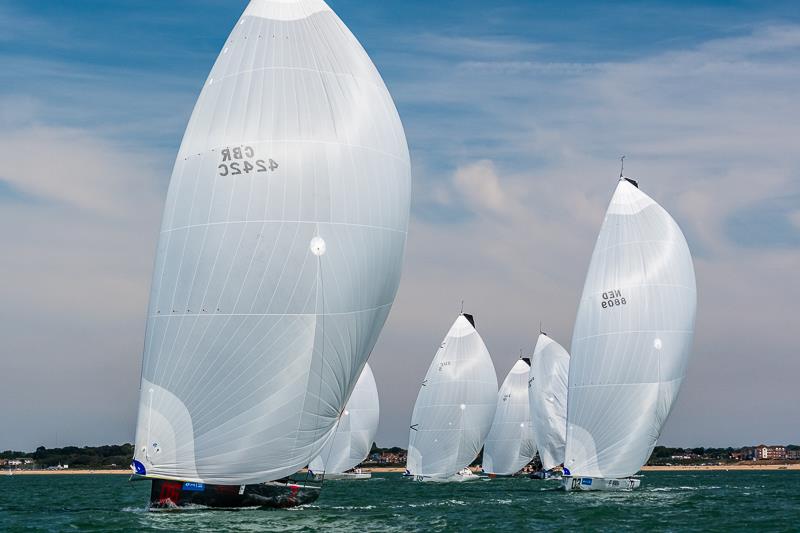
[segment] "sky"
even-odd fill
[[[382,400],[378,444],[406,446],[412,405],[432,357],[461,307],[474,314],[501,381],[523,351],[532,351],[540,325],[568,348],[581,290],[595,240],[619,172],[619,156],[628,155],[626,171],[674,216],[685,232],[695,258],[699,296],[694,358],[660,443],[675,446],[728,446],[800,443],[800,414],[796,392],[800,363],[794,335],[800,325],[800,13],[794,1],[588,2],[405,0],[329,0],[331,6],[358,37],[384,77],[404,122],[413,160],[413,207],[404,275],[394,308],[371,359]],[[133,439],[148,292],[159,225],[172,164],[195,100],[222,45],[245,6],[246,0],[0,0],[0,393],[0,450],[129,442]]]

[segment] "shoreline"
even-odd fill
[[[684,465],[662,466],[646,466],[642,468],[642,472],[689,472],[712,471],[800,471],[800,463],[790,464],[739,464],[724,465]],[[66,470],[28,470],[0,471],[0,477],[26,476],[65,475],[131,475],[131,471],[127,470],[97,469],[80,470],[75,468]],[[371,473],[405,473],[405,467],[366,467],[362,470]]]
[[[800,464],[795,463],[791,464],[758,464],[736,463],[734,464],[710,465],[684,465],[662,466],[646,466],[642,468],[642,472],[667,471],[682,471],[686,472],[693,471],[776,471],[787,470],[796,471],[800,470]]]

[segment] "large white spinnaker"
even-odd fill
[[[309,467],[314,473],[339,474],[344,473],[354,468],[366,459],[372,446],[379,422],[379,398],[375,378],[368,363],[364,369],[349,400],[341,416],[335,432],[322,449],[320,453],[311,463]]]
[[[544,471],[549,471],[564,463],[566,432],[566,421],[568,378],[570,359],[569,355],[563,347],[545,334],[541,334],[538,339],[532,359],[529,377],[529,390],[530,412],[533,428],[534,439]]]
[[[572,341],[569,377],[566,454],[565,466],[574,478],[623,478],[634,475],[646,462],[659,437],[684,377],[691,350],[696,310],[696,284],[691,255],[685,238],[677,224],[666,211],[629,180],[621,179],[608,209],[592,258],[579,308]]]
[[[282,479],[306,466],[328,439],[388,316],[399,282],[409,216],[410,170],[408,149],[399,116],[380,75],[355,37],[322,0],[252,0],[225,44],[203,88],[183,139],[169,188],[152,285],[146,335],[134,467],[141,476],[211,484],[238,485]]]
[[[418,478],[450,479],[471,463],[477,456],[483,446],[492,422],[497,402],[497,380],[494,366],[487,348],[474,326],[474,321],[470,315],[461,315],[454,323],[437,352],[429,368],[416,401],[413,411],[407,462],[407,469],[410,474]]]
[[[518,472],[536,456],[536,447],[531,426],[530,407],[528,395],[528,384],[530,364],[528,359],[520,359],[514,365],[501,386],[498,394],[495,415],[488,435],[485,442],[482,464],[485,473],[500,475],[512,475]]]

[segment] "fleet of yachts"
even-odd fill
[[[197,505],[212,507],[289,507],[315,501],[325,478],[366,476],[352,470],[369,450],[379,414],[375,381],[367,364],[398,291],[410,214],[411,164],[404,130],[395,105],[378,71],[355,37],[323,0],[252,0],[226,41],[198,99],[179,151],[170,183],[155,264],[148,311],[133,468],[135,479],[151,480],[151,509]],[[615,490],[636,488],[640,479],[633,477],[646,461],[659,436],[684,377],[693,334],[696,299],[694,271],[687,243],[674,220],[631,179],[620,178],[603,222],[586,279],[568,355],[555,341],[542,334],[530,361],[519,360],[499,389],[493,362],[470,314],[460,314],[442,343],[421,385],[411,420],[407,470],[411,479],[447,483],[476,477],[467,467],[484,449],[483,468],[492,475],[514,474],[538,452],[545,470],[560,468],[565,490]]]

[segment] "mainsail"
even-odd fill
[[[474,327],[474,321],[470,315],[461,315],[454,323],[437,352],[425,377],[413,411],[407,462],[407,471],[416,476],[444,478],[454,475],[473,461],[480,452],[490,428],[496,406],[497,392],[497,378],[490,355],[482,339]]]
[[[502,385],[498,394],[495,415],[485,443],[483,458],[483,470],[488,473],[502,475],[512,475],[518,472],[536,456],[536,447],[531,425],[530,408],[528,395],[529,361],[521,358],[512,368]]]
[[[685,238],[677,224],[665,210],[640,190],[633,181],[621,179],[605,218],[591,261],[573,335],[569,376],[566,455],[566,467],[574,477],[623,478],[635,474],[648,459],[665,423],[684,377],[691,349],[696,309],[696,285],[691,255]]]
[[[183,139],[170,183],[150,295],[134,465],[138,475],[229,486],[281,479],[306,466],[330,436],[387,318],[398,287],[409,218],[410,168],[408,148],[399,116],[380,75],[354,36],[322,0],[252,0],[225,44],[203,88]]]
[[[529,391],[530,411],[534,437],[543,469],[548,471],[564,463],[566,432],[567,424],[566,420],[568,377],[570,361],[569,355],[564,348],[545,334],[540,334],[532,359],[529,377]]]
[[[379,397],[374,375],[368,363],[364,369],[349,400],[341,416],[335,432],[319,454],[311,463],[309,469],[316,473],[343,473],[354,468],[366,459],[372,446],[379,422]]]

